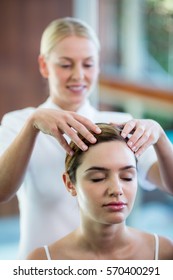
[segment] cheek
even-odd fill
[[[69,76],[68,71],[64,71],[61,69],[55,67],[51,70],[51,74],[53,75],[51,75],[53,79],[57,81],[59,83],[63,83],[68,77]]]
[[[97,81],[99,72],[99,69],[96,67],[94,67],[89,70],[85,72],[85,77],[87,77],[90,81],[94,82]]]
[[[55,73],[57,81],[61,82],[65,81],[67,77],[67,73],[59,69],[56,69]]]
[[[133,207],[136,197],[137,191],[137,185],[135,184],[131,186],[127,189],[126,194],[126,196],[131,207]]]
[[[88,205],[92,205],[96,198],[97,200],[97,196],[94,191],[93,193],[93,188],[92,188],[88,185],[86,183],[82,183],[80,186],[79,183],[76,187],[77,195],[78,202],[81,208],[85,208],[86,205],[86,209],[88,209]]]
[[[90,74],[90,78],[94,81],[96,81],[98,77],[99,72],[98,69],[93,69]]]

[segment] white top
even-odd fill
[[[159,260],[159,238],[157,234],[154,234],[154,239],[155,243],[154,250],[154,260]],[[50,254],[49,247],[46,245],[44,245],[45,255],[46,253],[47,260],[51,260],[51,256]]]
[[[24,259],[32,250],[45,244],[49,244],[69,233],[77,227],[79,223],[79,217],[78,206],[75,198],[70,195],[65,188],[62,179],[62,174],[64,170],[64,164],[65,152],[56,139],[48,135],[39,132],[35,145],[27,170],[23,183],[17,194],[19,202],[20,214],[20,235],[19,258]],[[3,117],[1,126],[0,127],[0,155],[6,149],[21,129],[29,116],[37,108],[27,108],[9,113]],[[109,112],[100,112],[93,108],[87,100],[84,105],[79,109],[78,113],[88,118],[94,122],[125,122],[132,118],[131,115],[125,113]],[[143,176],[145,176],[148,169],[156,160],[154,149],[145,153],[144,157],[139,160],[139,170],[141,165],[143,169]],[[54,108],[61,110],[49,99],[39,107],[44,108]]]

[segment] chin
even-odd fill
[[[127,217],[127,214],[123,212],[118,212],[120,213],[116,213],[115,217],[113,218],[113,222],[115,222],[115,224],[126,222],[125,221]]]
[[[118,215],[120,216],[113,217],[106,219],[105,220],[105,224],[113,225],[118,224],[124,223],[125,219],[124,215]]]
[[[86,99],[86,95],[85,97],[75,98],[77,97],[72,98],[71,101],[70,105],[72,106],[76,106],[80,107],[85,101]]]

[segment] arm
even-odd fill
[[[6,201],[13,197],[18,189],[21,183],[31,155],[38,132],[32,125],[32,121],[28,120],[25,125],[21,131],[12,143],[2,155],[1,154],[0,161],[0,202]]]
[[[158,160],[149,170],[147,178],[150,181],[154,183],[160,188],[165,191],[171,194],[173,194],[173,174],[172,170],[173,164],[173,146],[171,142],[169,140],[164,132],[161,135],[161,136],[156,144],[154,144],[154,148],[156,152],[158,159]]]
[[[2,155],[0,158],[0,202],[6,201],[13,197],[16,192],[20,186],[22,182],[29,161],[32,153],[37,136],[40,131],[46,134],[50,135],[54,137],[58,140],[60,144],[68,153],[72,153],[67,141],[63,135],[64,134],[68,135],[82,150],[86,150],[87,148],[77,135],[76,130],[92,143],[96,141],[88,130],[89,129],[94,132],[99,133],[98,127],[86,118],[79,115],[73,112],[60,111],[53,109],[37,109],[28,119],[25,124],[21,131],[12,143]]]
[[[138,157],[151,145],[153,145],[157,155],[158,160],[149,169],[146,180],[147,179],[152,183],[156,185],[161,189],[173,195],[173,174],[172,170],[173,162],[173,146],[166,135],[164,131],[158,123],[152,120],[138,120],[134,119],[126,123],[122,131],[122,136],[125,137],[130,133],[132,133],[131,137],[127,144],[128,144],[130,148],[134,151],[136,156]]]

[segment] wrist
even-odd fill
[[[32,114],[28,119],[26,123],[27,128],[28,128],[30,133],[34,136],[38,136],[37,135],[40,131],[36,126],[35,124],[36,122],[35,114]]]
[[[156,151],[164,149],[164,147],[165,147],[168,140],[167,136],[166,135],[166,134],[162,128],[161,127],[160,135],[157,142],[154,144],[154,147]]]

